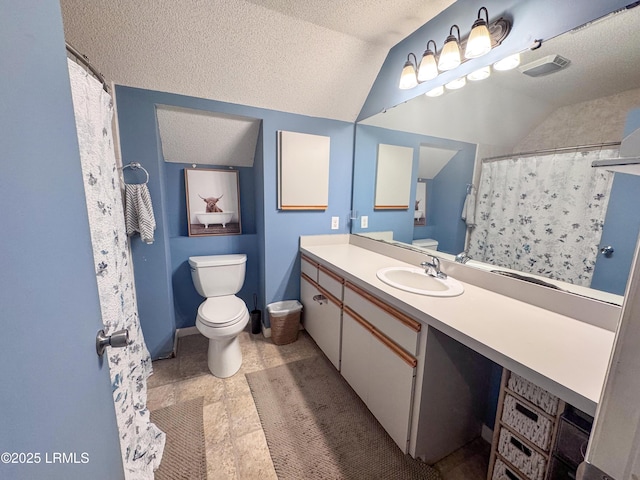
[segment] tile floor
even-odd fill
[[[197,397],[204,397],[204,425],[208,480],[227,479],[245,480],[250,479],[277,480],[262,427],[244,374],[277,366],[287,363],[322,354],[311,338],[302,330],[297,341],[289,345],[277,346],[260,334],[254,336],[246,329],[239,337],[243,354],[243,363],[239,373],[227,379],[218,379],[209,373],[207,365],[207,339],[199,334],[183,337],[179,340],[177,357],[153,362],[154,372],[148,383],[148,409],[154,410]],[[444,480],[485,480],[489,453],[487,444],[481,441],[475,441],[436,464]]]

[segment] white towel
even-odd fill
[[[467,228],[472,228],[476,226],[475,214],[476,212],[476,196],[475,187],[469,187],[469,192],[466,197],[465,200],[461,216],[461,219],[465,221],[467,225]]]
[[[125,219],[127,235],[131,236],[139,232],[143,242],[150,244],[154,242],[154,232],[156,224],[149,191],[146,184],[125,184]]]

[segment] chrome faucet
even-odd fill
[[[464,264],[468,262],[471,258],[466,251],[463,251],[455,256],[455,260],[456,262]]]
[[[425,268],[425,273],[430,276],[441,279],[446,279],[447,275],[443,272],[441,272],[440,267],[440,262],[439,257],[431,256],[431,262],[425,261],[420,264],[421,267]]]

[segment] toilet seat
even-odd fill
[[[198,307],[198,316],[202,323],[213,328],[218,328],[230,326],[242,320],[248,313],[245,303],[239,298],[234,295],[229,295],[218,297],[210,297]]]

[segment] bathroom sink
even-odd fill
[[[450,297],[461,295],[464,290],[463,284],[450,277],[443,279],[433,277],[425,273],[424,269],[415,267],[389,267],[377,270],[377,277],[383,282],[391,286],[405,291],[429,296]]]

